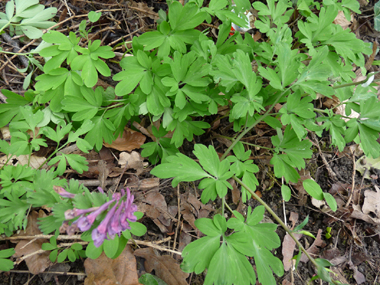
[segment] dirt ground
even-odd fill
[[[299,224],[309,215],[309,221],[303,230],[311,232],[318,240],[304,236],[299,241],[307,248],[313,248],[314,257],[322,257],[335,262],[334,278],[348,284],[380,284],[380,227],[350,216],[353,211],[352,207],[343,207],[336,213],[325,211],[322,204],[320,209],[313,205],[311,199],[297,185],[293,185],[292,199],[284,205],[279,187],[268,164],[270,157],[264,150],[254,151],[255,162],[261,170],[257,175],[260,185],[257,189],[278,216],[290,226]],[[119,9],[100,21],[100,25],[93,29],[93,39],[102,39],[105,45],[121,43],[120,37],[129,42],[132,37],[155,28],[154,20],[159,9],[168,10],[165,1],[97,1],[78,0],[74,1],[49,1],[39,1],[47,6],[52,5],[59,8],[55,21],[62,21],[73,13],[77,15],[100,9]],[[359,172],[354,171],[354,163],[360,158],[355,156],[348,150],[341,153],[329,147],[329,138],[326,134],[317,142],[322,146],[321,153],[313,145],[314,155],[307,163],[305,178],[309,175],[315,179],[324,191],[339,196],[343,206],[352,195],[357,204],[362,205],[365,198],[364,193],[368,190],[375,191],[375,185],[380,187],[380,175],[376,169],[370,169],[371,179],[363,179]],[[173,247],[174,234],[180,249],[197,237],[197,232],[191,226],[192,214],[186,211],[192,197],[199,198],[200,192],[193,183],[182,183],[179,189],[171,188],[169,180],[160,181],[159,192],[171,217],[178,218],[178,205],[181,204],[182,229],[178,230],[178,225],[171,220],[166,223],[148,216],[141,220],[148,228],[147,234],[139,239],[149,241],[157,241],[172,237],[167,247]],[[49,269],[53,274],[43,273],[36,275],[31,274],[24,262],[9,272],[0,274],[0,285],[5,284],[19,285],[24,284],[57,284],[74,285],[84,284],[85,272],[83,260],[78,260],[73,263],[69,262],[55,265]],[[373,29],[373,9],[374,1],[369,1],[368,5],[362,5],[362,15],[356,15],[352,30],[365,41],[374,42],[380,34]],[[284,276],[277,278],[277,284],[328,284],[310,280],[316,273],[310,263],[301,261],[297,269],[284,272]],[[16,92],[22,90],[22,77],[9,69],[4,69],[8,80],[0,80],[0,89],[8,89]],[[223,153],[224,144],[210,133],[195,138],[195,142],[199,142],[208,145],[211,141],[219,153]],[[228,196],[227,201],[233,209],[244,211],[248,205],[254,207],[258,205],[258,201],[251,199],[246,205],[236,202],[232,196]],[[220,200],[205,207],[197,205],[199,212],[204,211],[210,218],[220,209]],[[151,192],[136,189],[135,195],[140,207],[148,207],[144,202]],[[226,121],[221,120],[217,130],[222,134],[232,134],[231,125]],[[258,127],[251,135],[268,142],[272,133],[266,133]],[[189,284],[203,284],[204,276],[191,274],[187,280]],[[186,154],[190,154],[194,144],[186,141],[180,150]],[[67,30],[79,23],[74,20],[59,27],[59,29]],[[138,273],[144,273],[143,258],[137,257]],[[140,174],[139,180],[150,179],[149,168]],[[123,181],[136,182],[134,174],[123,175]],[[283,261],[283,245],[273,253]],[[116,52],[124,53],[129,44],[116,47]],[[285,231],[280,227],[276,230],[283,242],[285,236]],[[115,74],[121,69],[115,64],[109,63]],[[16,58],[12,61],[17,67],[22,67],[22,63]],[[73,174],[67,178],[88,179],[92,177],[79,177]],[[116,85],[108,79],[101,77],[105,84]],[[4,12],[6,0],[0,3],[0,11]],[[272,221],[271,217],[266,216],[267,223]],[[175,259],[180,262],[181,258],[175,255]],[[27,43],[18,42],[20,47]],[[331,228],[330,237],[327,228]],[[328,168],[322,158],[326,159]],[[294,255],[299,252],[295,248]],[[12,74],[16,76],[11,81]]]

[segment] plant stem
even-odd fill
[[[348,83],[335,86],[332,86],[333,89],[337,89],[346,87],[351,86],[353,86],[365,83],[366,82],[370,79],[368,78],[367,78],[363,80],[358,82],[352,82]],[[380,81],[379,79],[376,79],[371,82],[376,82]]]
[[[305,254],[314,265],[316,267],[318,267],[318,265],[314,259],[314,258],[310,256],[310,255],[302,245],[294,236],[292,232],[283,222],[265,202],[252,190],[238,178],[237,178],[234,174],[233,179],[248,191],[255,199],[261,203],[272,216],[285,230],[292,238],[299,247]]]
[[[0,33],[6,28],[10,25],[11,21],[10,21],[1,28],[0,29]],[[12,17],[12,19],[13,19],[13,18]]]
[[[15,55],[22,55],[24,56],[30,54],[38,54],[38,52],[34,52],[20,53],[10,52],[2,50],[0,52],[1,53]]]
[[[243,131],[233,142],[227,149],[222,156],[220,160],[223,160],[233,148],[236,144],[239,141],[243,138],[246,133],[247,133],[253,128],[260,122],[269,115],[269,114],[273,108],[278,102],[282,97],[290,88],[288,88],[282,92],[281,93],[267,111],[250,126]]]
[[[224,203],[227,209],[232,213],[233,213],[233,211],[225,200],[224,199]]]

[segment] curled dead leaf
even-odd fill
[[[168,255],[159,256],[155,254],[154,250],[151,248],[141,248],[134,252],[135,256],[143,257],[145,260],[144,265],[147,272],[149,273],[154,270],[157,277],[158,277],[164,281],[169,285],[186,285],[188,284],[186,280],[189,274],[182,271],[179,265],[175,260],[175,259]]]
[[[15,248],[15,252],[14,257],[20,257],[24,256],[31,255],[25,259],[26,264],[29,270],[33,274],[38,274],[44,272],[46,268],[52,265],[52,263],[49,258],[50,251],[44,251],[40,253],[32,254],[41,250],[42,244],[49,241],[45,239],[37,239],[32,241],[28,240],[23,240],[19,241]],[[36,211],[32,211],[28,217],[28,223],[27,227],[25,231],[21,231],[18,236],[23,236],[25,235],[30,236],[42,234],[38,227],[37,223],[37,219],[41,217],[45,217],[47,215],[41,210],[37,213]]]
[[[93,259],[87,258],[84,264],[87,275],[84,285],[114,285],[118,284],[125,285],[136,285],[140,284],[138,280],[138,276],[136,266],[136,260],[131,248],[128,244],[123,252],[115,259],[111,259],[106,256],[103,252],[97,259]]]
[[[138,132],[132,130],[128,128],[125,128],[122,137],[118,137],[112,144],[104,143],[104,146],[108,147],[113,148],[120,151],[131,151],[134,149],[139,149],[144,142],[145,142],[146,138],[144,135]]]

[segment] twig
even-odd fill
[[[351,192],[348,200],[345,206],[347,208],[351,202],[355,188],[355,178],[356,168],[355,155],[351,148],[350,149],[352,156],[353,165],[352,180]]]
[[[175,234],[174,239],[173,245],[173,249],[174,251],[176,247],[176,243],[178,232],[178,231],[180,224],[181,213],[180,212],[180,198],[179,183],[177,186],[177,198],[178,210],[177,208],[178,212],[178,217],[177,221]]]
[[[64,275],[81,276],[86,276],[87,274],[83,272],[67,272],[49,271],[44,271],[46,272],[41,272],[41,274],[47,274]],[[31,274],[31,272],[27,270],[9,270],[9,272],[16,273],[24,273]]]
[[[0,35],[2,36],[1,37],[8,43],[13,47],[13,52],[18,53],[19,53],[20,48],[18,43],[14,40],[8,35],[9,34],[4,33]],[[24,67],[28,67],[29,63],[29,61],[26,57],[22,55],[18,55],[18,58],[24,66]]]

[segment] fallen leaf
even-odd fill
[[[159,185],[159,178],[153,177],[155,178],[149,178],[130,183],[128,180],[128,186],[131,190],[132,189],[136,188],[140,190],[145,190],[160,186]]]
[[[351,260],[348,264],[349,264],[350,269],[354,271],[354,275],[353,276],[357,284],[361,284],[365,282],[366,282],[366,278],[365,277],[357,268],[352,262]]]
[[[342,255],[339,249],[337,248],[331,248],[333,249],[328,249],[323,251],[322,258],[326,259],[336,266],[345,262],[348,260],[346,255]]]
[[[295,212],[291,212],[290,214],[289,221],[293,222],[292,223],[292,227],[291,229],[293,230],[298,220],[299,216],[299,214]]]
[[[362,156],[361,158],[357,160],[355,164],[357,172],[358,170],[364,178],[370,179],[369,172],[370,169],[373,168],[379,170],[380,170],[380,157],[375,159],[370,157]]]
[[[30,167],[34,169],[38,169],[41,165],[43,165],[46,160],[46,158],[44,157],[40,157],[33,154],[31,156],[27,155],[14,156],[14,154],[9,160],[9,156],[2,156],[0,159],[0,167],[4,166],[4,164],[8,161],[7,165],[28,165],[28,162]],[[46,164],[45,167],[46,169]]]
[[[119,159],[118,164],[124,169],[125,167],[125,170],[132,169],[136,170],[136,174],[137,176],[141,174],[144,170],[144,165],[143,160],[140,154],[141,153],[139,153],[135,151],[130,152],[132,153],[125,152],[121,152],[119,156]]]
[[[335,267],[330,267],[330,271],[331,270],[334,272],[330,273],[330,277],[334,280],[341,282],[341,284],[349,284],[349,283],[344,276],[345,274],[341,268],[334,266]]]
[[[375,184],[374,186],[377,192],[370,190],[368,190],[364,191],[364,202],[363,206],[361,210],[359,205],[352,205],[352,206],[354,210],[351,214],[351,217],[363,220],[372,224],[379,225],[380,225],[380,190]]]
[[[113,148],[120,151],[131,151],[134,149],[139,149],[144,142],[145,142],[146,138],[144,135],[138,132],[132,130],[128,128],[125,128],[122,137],[118,137],[115,141],[112,142],[112,144],[104,143],[103,145],[110,148]]]
[[[287,233],[286,232],[282,245],[282,250],[283,258],[284,270],[287,271],[292,268],[292,259],[294,255],[294,251],[296,244],[296,243],[291,236]],[[302,234],[293,233],[293,234],[298,241],[302,236]]]
[[[182,252],[182,251],[185,247],[186,246],[192,241],[192,237],[187,233],[185,232],[181,232],[180,236],[179,241],[178,251]]]
[[[115,259],[111,259],[106,256],[103,252],[97,259],[93,259],[87,258],[84,263],[85,271],[86,269],[87,277],[84,283],[86,285],[114,285],[118,284],[123,285],[135,285],[140,284],[138,281],[138,276],[136,266],[136,260],[131,248],[128,244],[123,252]]]
[[[228,181],[231,185],[233,188],[231,192],[232,192],[232,200],[235,205],[237,205],[239,203],[240,197],[240,191],[239,191],[237,186],[235,180],[231,178],[231,179],[228,180]]]
[[[35,254],[25,259],[26,264],[29,270],[33,274],[38,274],[44,272],[46,268],[52,265],[52,263],[49,258],[50,251],[45,251],[39,254]],[[46,239],[37,239],[32,241],[28,240],[23,240],[19,241],[15,248],[15,252],[14,257],[20,257],[28,255],[41,250],[42,244],[49,241]],[[29,214],[28,219],[28,223],[27,227],[25,231],[21,231],[19,235],[15,236],[23,236],[25,235],[30,236],[42,234],[38,227],[37,222],[37,218],[44,217],[47,215],[41,209],[39,212],[33,211]]]
[[[319,229],[317,234],[316,238],[311,246],[306,250],[312,257],[316,256],[319,251],[319,248],[317,247],[323,247],[326,245],[324,241],[322,239],[322,229]],[[303,253],[301,257],[300,261],[305,262],[309,261],[308,260],[307,255]]]
[[[169,285],[186,285],[188,284],[186,280],[189,274],[182,271],[178,263],[171,256],[167,255],[160,256],[156,255],[152,248],[141,248],[134,251],[135,256],[143,257],[145,260],[144,264],[145,268],[148,273],[152,272],[152,270],[155,270],[155,275],[161,279]]]
[[[340,25],[343,29],[344,30],[348,28],[351,24],[354,18],[352,14],[351,15],[351,21],[348,21],[345,16],[343,12],[344,11],[339,11],[336,17],[333,22],[335,24]]]

